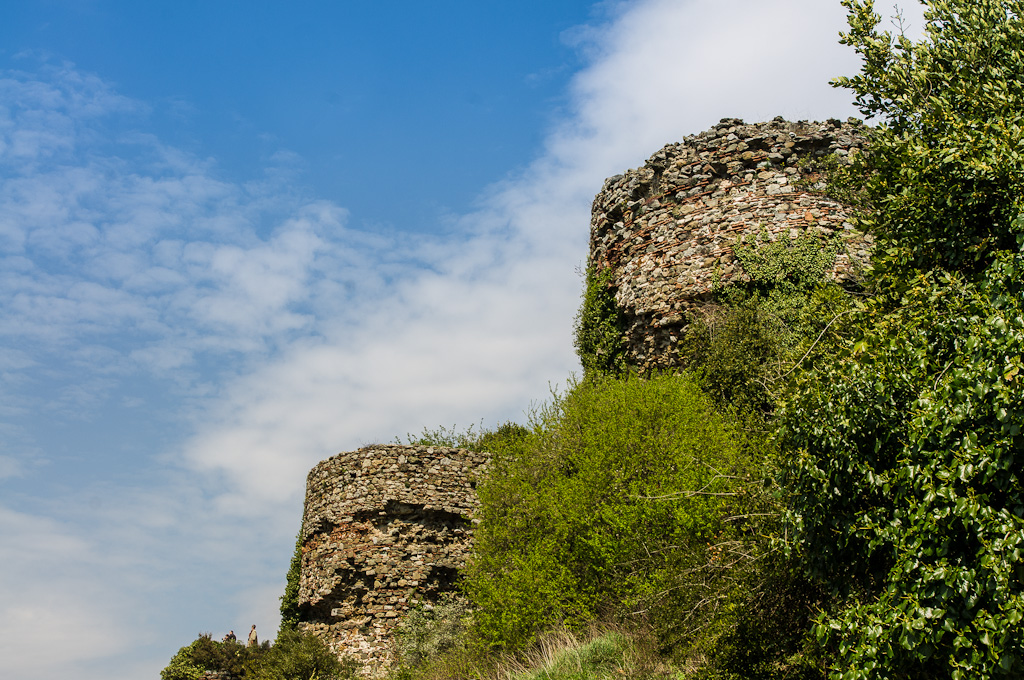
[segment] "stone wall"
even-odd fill
[[[599,272],[612,269],[617,305],[627,316],[628,363],[645,368],[672,365],[677,359],[676,346],[688,312],[711,295],[714,284],[749,280],[733,253],[733,244],[743,237],[748,242],[766,232],[770,241],[812,230],[841,236],[843,246],[829,277],[842,282],[854,279],[869,262],[870,239],[852,228],[847,208],[823,195],[824,176],[802,160],[834,154],[842,162],[864,149],[866,130],[858,120],[790,123],[779,118],[764,124],[744,124],[740,119],[724,119],[710,130],[668,145],[653,155],[643,167],[609,178],[593,202],[589,262]]]
[[[308,475],[301,539],[302,549],[299,601],[301,627],[324,638],[339,655],[356,657],[369,670],[386,668],[392,660],[392,631],[404,613],[417,604],[433,602],[441,593],[451,590],[471,548],[472,514],[478,504],[474,486],[488,464],[488,454],[440,447],[381,445],[339,454],[319,463]]]

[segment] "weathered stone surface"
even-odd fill
[[[323,637],[337,654],[357,658],[369,672],[386,668],[391,662],[392,631],[403,614],[421,601],[434,601],[442,592],[451,590],[471,548],[472,515],[478,503],[474,486],[490,460],[488,455],[460,449],[416,446],[380,445],[337,455],[318,464],[308,475],[301,540],[302,548],[299,601],[302,628]]]
[[[833,154],[846,159],[861,152],[866,143],[864,127],[858,121],[788,122],[778,118],[768,123],[744,124],[740,119],[723,119],[715,128],[666,146],[648,159],[645,166],[608,179],[593,202],[589,260],[598,272],[612,270],[617,304],[628,318],[628,362],[642,368],[672,366],[677,360],[676,348],[688,311],[711,294],[714,284],[749,280],[733,253],[733,246],[740,238],[752,239],[766,232],[770,240],[811,230],[840,235],[843,245],[829,277],[842,282],[856,278],[869,261],[871,239],[853,228],[848,208],[822,195],[825,177],[809,174],[800,160]]]

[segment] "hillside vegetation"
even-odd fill
[[[400,627],[398,678],[538,678],[820,679],[1015,678],[1024,676],[1024,437],[1024,125],[1024,0],[927,0],[927,35],[919,42],[881,30],[871,0],[844,0],[850,26],[840,39],[864,59],[860,73],[833,82],[850,90],[864,115],[876,121],[869,150],[849,166],[833,165],[830,190],[857,204],[859,225],[876,238],[874,269],[855,291],[824,282],[798,240],[736,255],[785,275],[719,291],[714,305],[693,317],[681,346],[688,365],[673,373],[641,375],[630,372],[614,330],[619,320],[606,282],[589,278],[577,324],[577,346],[586,372],[529,414],[527,421],[480,432],[426,431],[420,440],[494,452],[493,472],[479,490],[482,505],[475,557],[463,580],[465,597],[415,613]]]
[[[786,276],[720,291],[714,307],[693,319],[682,346],[689,365],[670,375],[634,375],[626,369],[607,283],[590,279],[577,325],[584,375],[532,415],[526,436],[499,447],[493,478],[480,490],[483,507],[477,557],[464,586],[476,610],[467,620],[468,653],[526,650],[543,632],[560,626],[579,631],[596,621],[615,622],[654,644],[678,678],[1007,678],[1024,676],[1024,495],[1022,489],[1024,394],[1024,302],[1021,297],[1024,266],[1024,3],[1004,0],[928,1],[926,38],[918,43],[880,30],[871,2],[846,0],[850,28],[841,38],[864,58],[861,73],[834,83],[851,90],[862,113],[882,123],[872,131],[870,152],[850,166],[834,166],[831,187],[859,207],[859,225],[877,238],[874,270],[858,291],[822,284],[798,241],[737,255]]]

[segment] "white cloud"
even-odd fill
[[[0,561],[3,571],[0,588],[0,666],[8,677],[39,677],[40,668],[47,677],[55,667],[74,673],[75,663],[112,656],[123,651],[130,637],[120,621],[115,603],[120,599],[111,584],[102,579],[91,578],[91,566],[98,562],[93,548],[85,541],[52,520],[16,512],[0,506]]]

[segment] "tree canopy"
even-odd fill
[[[834,82],[853,91],[864,114],[883,118],[864,166],[870,209],[860,220],[878,239],[879,293],[848,321],[845,336],[819,346],[797,378],[781,418],[793,544],[814,577],[831,588],[840,605],[821,615],[816,634],[834,655],[833,678],[1018,678],[1024,671],[1024,494],[1021,481],[1024,408],[1024,306],[1022,302],[1024,165],[1021,158],[1024,95],[1024,2],[1013,0],[929,0],[925,38],[918,42],[880,30],[871,0],[846,0],[850,30],[841,38],[864,58],[861,73]]]
[[[911,271],[937,268],[975,273],[985,269],[995,251],[1014,248],[1024,226],[1019,218],[1024,194],[1023,120],[1024,112],[1024,2],[1020,0],[929,0],[926,4],[925,38],[916,42],[903,35],[881,30],[872,0],[842,0],[848,11],[849,30],[842,34],[841,42],[854,48],[864,61],[860,74],[836,79],[833,84],[851,90],[862,113],[883,123],[872,138],[872,149],[865,161],[869,170],[866,191],[873,209],[863,217],[864,226],[878,237],[881,269],[905,276]]]

